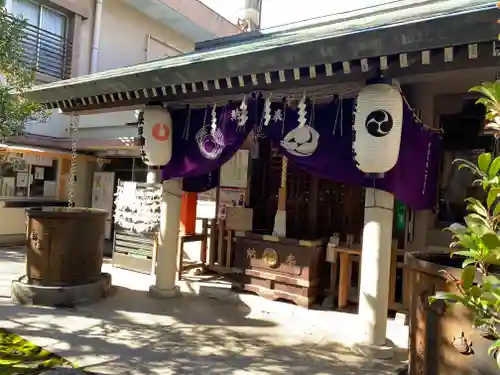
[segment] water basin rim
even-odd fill
[[[405,265],[410,269],[418,272],[422,272],[430,275],[434,275],[440,277],[444,276],[443,271],[447,272],[455,277],[460,278],[462,269],[461,264],[465,258],[460,256],[451,257],[451,251],[426,250],[428,251],[419,251],[409,252],[405,254]],[[481,279],[481,275],[478,271],[475,279]],[[458,266],[452,266],[448,263],[456,263]],[[499,274],[497,268],[493,274]]]
[[[37,207],[26,209],[26,214],[30,217],[71,217],[86,217],[90,216],[95,217],[108,215],[108,211],[101,209],[96,208],[78,207]]]

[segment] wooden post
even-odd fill
[[[397,270],[397,244],[395,249],[394,247],[390,250],[392,251],[391,258],[390,274],[389,297],[389,309],[393,308],[396,304],[396,292]]]
[[[410,281],[412,276],[412,272],[409,268],[405,266],[403,269],[403,284],[402,299],[403,309],[406,311],[410,310],[409,309],[410,301],[411,297],[410,292],[411,294],[411,289],[410,287],[411,283]]]
[[[225,228],[225,221],[221,219],[219,219],[218,224],[218,231],[217,252],[217,265],[221,267],[225,266],[224,265],[224,256],[223,252],[224,248]]]
[[[217,221],[216,219],[212,219],[210,223],[210,236],[209,253],[208,265],[213,266],[216,262],[216,246],[217,240],[216,242],[217,236]]]
[[[233,239],[232,236],[233,232],[231,229],[228,229],[227,231],[227,235],[226,254],[226,268],[228,268],[228,269],[232,267],[232,243]]]
[[[184,240],[185,236],[181,236],[179,237],[178,246],[178,250],[177,269],[177,281],[179,281],[182,279],[183,265]]]
[[[204,236],[204,240],[202,241],[201,248],[201,255],[200,260],[205,266],[208,262],[208,254],[207,248],[208,250],[209,230],[208,219],[203,219],[202,222],[202,233]]]
[[[181,211],[180,230],[181,234],[185,234],[187,235],[196,233],[196,219],[197,197],[197,193],[187,192],[182,193],[181,207]]]
[[[330,263],[331,268],[330,269],[330,286],[329,284],[330,294],[333,300],[337,295],[337,279],[338,253],[335,253],[335,262]]]
[[[286,237],[286,208],[287,194],[286,190],[287,184],[287,175],[288,159],[283,155],[282,160],[281,182],[279,191],[278,196],[278,202],[277,209],[274,226],[273,235]]]
[[[338,308],[341,309],[347,307],[351,276],[351,269],[349,260],[350,254],[347,252],[340,252],[339,257],[340,261],[339,268],[340,266],[339,275],[339,280],[338,303]]]

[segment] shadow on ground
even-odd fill
[[[358,356],[347,347],[331,341],[332,333],[316,322],[288,317],[281,319],[268,319],[252,312],[248,305],[224,302],[204,297],[183,297],[167,300],[152,299],[145,290],[135,290],[131,280],[126,287],[115,287],[111,297],[96,304],[70,309],[55,309],[14,305],[9,299],[0,299],[0,327],[7,329],[93,372],[101,374],[144,375],[217,374],[306,374],[311,375],[336,374],[343,375],[354,374],[375,375],[394,374],[406,358],[405,351],[398,352],[393,360],[384,362]],[[338,327],[344,332],[350,332],[344,327]],[[7,255],[1,252],[0,261]],[[337,322],[331,322],[333,328]]]

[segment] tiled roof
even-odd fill
[[[44,103],[50,108],[62,108],[66,110],[81,110],[92,104],[116,103],[139,99],[159,99],[167,101],[179,94],[206,91],[208,95],[222,86],[226,87],[255,85],[272,80],[282,80],[287,70],[296,78],[306,70],[313,77],[318,66],[324,75],[333,74],[334,65],[339,66],[344,73],[349,69],[349,63],[354,60],[360,61],[377,58],[382,66],[384,56],[448,48],[458,45],[474,45],[490,41],[492,49],[498,32],[496,2],[476,0],[410,1],[404,0],[395,8],[381,11],[359,12],[325,21],[318,25],[276,32],[249,40],[184,55],[112,70],[35,87],[28,94],[31,99]]]

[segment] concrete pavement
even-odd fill
[[[406,358],[405,350],[401,349],[393,360],[383,361],[357,356],[348,346],[358,335],[355,315],[321,311],[309,311],[287,304],[267,301],[255,296],[241,295],[237,301],[226,302],[201,296],[192,297],[186,296],[168,300],[156,300],[147,296],[148,276],[114,269],[106,264],[104,268],[113,274],[114,291],[112,297],[93,305],[69,309],[56,309],[16,305],[7,298],[10,290],[10,280],[24,273],[22,249],[0,249],[0,326],[24,337],[31,341],[63,356],[90,371],[102,374],[138,375],[217,374],[271,374],[346,375],[353,374],[376,375],[395,374]],[[406,346],[407,328],[390,321],[388,334],[395,346]]]

